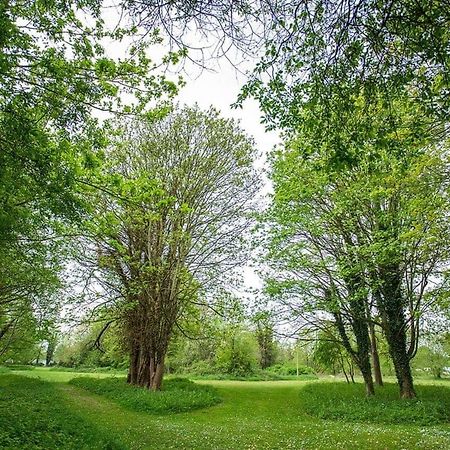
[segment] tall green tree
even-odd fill
[[[82,191],[91,178],[90,172],[99,161],[95,156],[104,146],[106,141],[95,114],[124,113],[136,113],[142,110],[148,101],[159,98],[163,93],[174,94],[176,86],[153,72],[154,64],[145,54],[145,47],[158,40],[155,36],[149,43],[133,45],[123,59],[109,57],[103,45],[105,41],[119,42],[133,31],[110,27],[103,22],[100,2],[96,0],[80,1],[46,1],[36,0],[25,2],[11,0],[0,3],[0,263],[1,269],[0,292],[0,327],[11,329],[14,322],[20,319],[23,304],[27,311],[36,311],[38,304],[58,282],[56,275],[63,265],[57,262],[59,249],[56,241],[68,233],[67,226],[82,219],[86,208]],[[129,94],[130,101],[127,105],[123,104],[123,94]]]
[[[119,317],[125,329],[127,346],[130,356],[128,382],[153,389],[160,389],[164,368],[164,361],[172,333],[188,303],[199,299],[233,273],[233,268],[245,261],[245,232],[251,221],[252,206],[258,187],[258,178],[252,166],[255,150],[252,142],[233,121],[223,119],[212,109],[204,113],[197,108],[186,108],[152,120],[123,122],[119,127],[117,137],[108,153],[108,167],[105,171],[103,185],[107,192],[115,192],[114,196],[107,194],[94,198],[96,206],[92,230],[94,248],[98,267],[104,274],[103,284],[118,299]]]
[[[445,219],[448,212],[447,178],[448,162],[444,149],[429,147],[418,126],[421,117],[413,105],[397,102],[397,124],[391,121],[392,113],[382,107],[383,103],[367,105],[362,98],[354,100],[360,114],[354,114],[352,129],[340,129],[321,141],[316,141],[322,121],[307,120],[295,141],[285,149],[274,153],[272,175],[275,191],[269,219],[273,227],[269,256],[273,270],[269,288],[275,294],[300,299],[298,310],[306,321],[313,321],[319,328],[331,320],[339,333],[343,344],[352,355],[361,370],[369,375],[367,354],[370,349],[370,341],[367,329],[369,322],[381,326],[385,334],[396,372],[402,398],[415,396],[409,362],[416,352],[422,314],[433,302],[437,302],[448,281],[442,269],[448,261],[448,226]],[[357,348],[352,347],[349,332],[354,335]],[[402,133],[398,132],[399,123],[403,123]]]

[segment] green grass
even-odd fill
[[[119,449],[126,448],[104,431],[98,430],[92,423],[85,420],[68,409],[59,397],[59,393],[50,383],[35,379],[12,375],[1,375],[0,380],[0,449],[81,449]]]
[[[9,368],[4,366],[0,366],[0,374],[10,373],[11,372],[11,368],[10,370]]]
[[[86,390],[93,393],[104,396],[132,410],[139,411],[143,411],[154,414],[173,413],[183,412],[206,407],[211,406],[220,402],[220,398],[214,388],[207,386],[198,385],[187,379],[176,378],[165,380],[161,391],[154,392],[149,390],[127,384],[123,378],[113,378],[95,379],[88,377],[71,379],[70,384]]]
[[[219,380],[242,381],[275,381],[298,380],[317,380],[318,376],[314,374],[301,374],[297,377],[296,375],[281,375],[269,372],[270,371],[261,371],[260,373],[256,373],[245,377],[226,374],[201,374],[203,375],[186,373],[180,374],[180,376],[195,380]]]
[[[450,388],[446,386],[419,385],[417,389],[418,399],[408,400],[400,400],[397,385],[390,383],[376,390],[376,396],[369,398],[365,397],[363,384],[359,383],[354,384],[321,382],[306,386],[300,393],[300,405],[303,410],[312,416],[324,419],[357,422],[368,422],[384,424],[410,424],[423,426],[450,422]]]
[[[57,371],[52,368],[36,367],[32,370],[28,369],[22,370],[14,369],[11,373],[40,379],[53,382],[58,382],[65,383],[70,381],[75,377],[79,377],[88,376],[94,378],[110,378],[112,377],[111,373],[93,372],[85,372],[61,371]],[[119,375],[123,377],[123,373]]]
[[[339,420],[325,420],[310,414],[302,408],[302,391],[322,385],[323,381],[269,381],[265,382],[239,381],[200,381],[195,384],[214,387],[224,401],[211,407],[177,414],[150,414],[146,412],[132,410],[105,396],[96,394],[74,385],[62,382],[62,377],[54,378],[58,372],[41,369],[39,375],[43,379],[50,375],[55,382],[51,384],[59,394],[58,401],[64,404],[65,414],[74,415],[93,425],[98,432],[117,437],[127,450],[147,449],[154,450],[172,449],[183,450],[269,450],[273,449],[374,450],[439,450],[450,449],[450,428],[448,424],[435,424],[426,426],[415,424],[396,424],[356,422],[344,417]],[[418,381],[417,388],[420,395],[428,385],[440,389],[449,385],[439,381]],[[345,387],[342,382],[330,382],[328,388],[337,385]],[[29,414],[25,404],[20,413],[25,416]],[[79,448],[97,448],[89,445],[80,445]],[[27,371],[28,376],[35,376],[36,371]],[[439,390],[442,400],[447,390]],[[44,410],[49,404],[41,403]],[[36,401],[41,396],[37,390]],[[18,448],[34,448],[26,445]]]

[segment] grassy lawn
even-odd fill
[[[293,381],[246,382],[238,381],[199,381],[198,383],[215,387],[222,400],[220,404],[193,411],[174,414],[156,415],[134,410],[104,395],[100,395],[66,382],[79,374],[36,369],[32,371],[22,371],[22,375],[38,377],[55,383],[43,383],[60,401],[60,413],[64,410],[67,417],[72,416],[83,422],[80,428],[93,434],[97,440],[77,447],[70,444],[57,447],[45,446],[40,448],[115,448],[107,445],[114,445],[129,449],[319,449],[450,449],[450,427],[448,422],[435,425],[366,423],[355,421],[351,418],[327,420],[319,417],[304,404],[303,388],[310,401],[315,383],[322,394],[328,389],[323,382]],[[24,399],[32,395],[39,402],[41,391],[37,389],[32,393],[28,392]],[[432,383],[442,387],[442,397],[447,391],[448,383]],[[24,444],[5,448],[37,448]],[[103,378],[111,375],[95,373],[88,376]],[[329,385],[332,396],[338,395],[333,390],[337,386],[333,383]],[[26,406],[21,410],[24,417],[30,415]],[[51,409],[55,407],[54,401],[42,409]],[[15,377],[3,373],[0,379]],[[110,443],[101,440],[108,435]]]

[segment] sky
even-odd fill
[[[245,81],[245,76],[241,74],[228,62],[215,67],[214,71],[203,70],[199,73],[198,69],[192,68],[191,75],[188,70],[183,76],[186,82],[186,86],[181,91],[177,98],[180,103],[190,105],[197,103],[202,109],[206,109],[212,105],[221,112],[223,116],[239,120],[243,129],[254,138],[258,150],[263,155],[261,159],[255,162],[255,167],[262,171],[266,164],[265,157],[272,148],[280,141],[276,132],[266,132],[264,127],[261,123],[262,114],[257,101],[251,99],[245,101],[242,109],[233,109],[229,106],[236,101],[239,91]],[[244,290],[248,288],[253,289],[262,287],[262,281],[250,266],[243,267]],[[270,190],[270,185],[266,178],[261,193],[266,195]]]

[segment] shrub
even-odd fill
[[[17,370],[21,371],[30,370],[34,370],[36,366],[28,365],[10,364],[6,364],[8,365],[3,366],[11,370]]]
[[[359,383],[355,384],[320,382],[306,385],[300,392],[300,400],[302,409],[309,415],[325,419],[354,422],[370,422],[388,424],[413,424],[422,426],[448,422],[450,418],[450,389],[442,386],[417,386],[418,398],[410,400],[399,399],[398,386],[394,384],[387,384],[382,388],[378,388],[374,397],[366,398],[363,384]]]
[[[189,411],[218,404],[221,400],[214,388],[207,386],[197,384],[187,379],[180,378],[170,379],[164,381],[162,390],[154,392],[144,388],[134,386],[127,384],[123,378],[111,378],[97,379],[86,377],[79,377],[70,381],[71,384],[97,394],[107,397],[132,410],[158,414]]]
[[[297,366],[290,364],[277,364],[265,369],[276,374],[284,376],[293,375],[297,375]],[[303,365],[298,365],[298,375],[314,375],[313,369],[307,366]]]

